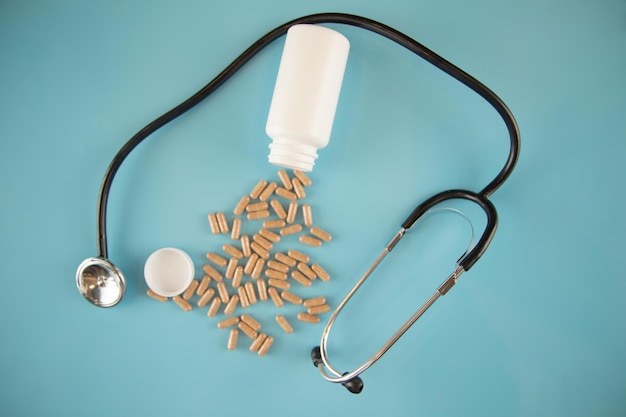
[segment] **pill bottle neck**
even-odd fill
[[[316,147],[311,145],[299,143],[297,142],[279,138],[274,140],[269,146],[270,152],[268,158],[269,162],[275,165],[308,172],[312,171],[313,167],[318,156]]]

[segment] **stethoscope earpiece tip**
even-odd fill
[[[314,366],[318,368],[320,364],[324,364],[322,359],[320,346],[315,346],[312,350],[310,355]]]
[[[362,380],[359,376],[356,376],[351,379],[341,384],[349,391],[354,394],[359,394],[363,390],[364,384]],[[344,375],[347,374],[346,372]]]

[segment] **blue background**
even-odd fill
[[[626,156],[626,7],[624,0],[438,1],[195,1],[5,1],[0,1],[0,291],[0,414],[7,416],[202,415],[625,416],[626,412],[626,282],[624,275],[623,161]],[[129,285],[124,302],[112,309],[93,308],[77,292],[73,276],[82,259],[95,255],[95,216],[98,187],[108,164],[121,145],[140,128],[199,89],[261,35],[287,20],[324,10],[360,14],[403,31],[483,81],[509,105],[520,125],[523,146],[520,161],[510,180],[491,197],[501,215],[498,232],[487,254],[364,376],[365,389],[359,397],[323,380],[308,359],[310,347],[318,343],[323,327],[294,322],[295,334],[283,335],[273,322],[271,305],[257,308],[277,342],[263,359],[247,351],[245,340],[235,352],[225,350],[227,335],[198,309],[189,313],[146,297],[142,269],[148,255],[161,246],[185,248],[200,270],[205,252],[220,246],[224,239],[210,234],[205,214],[230,209],[261,178],[275,178],[276,168],[266,162],[268,140],[264,128],[283,40],[269,46],[207,101],[151,137],[128,158],[113,185],[109,209],[110,258],[124,271]],[[358,29],[333,25],[350,39],[351,51],[330,145],[320,152],[308,197],[319,225],[334,233],[333,243],[310,250],[334,277],[306,294],[325,295],[335,307],[418,202],[439,191],[459,187],[480,190],[499,170],[508,150],[505,128],[495,112],[464,87],[390,41]],[[336,367],[350,370],[371,355],[444,279],[468,241],[467,226],[458,216],[439,216],[411,231],[349,306],[331,334],[329,352]]]

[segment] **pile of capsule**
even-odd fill
[[[283,307],[285,301],[304,308],[295,316],[299,321],[316,324],[320,321],[319,315],[331,310],[324,296],[318,296],[304,299],[291,290],[292,282],[302,287],[311,287],[314,280],[328,281],[331,275],[317,263],[313,263],[308,255],[292,248],[284,252],[274,251],[274,245],[287,235],[298,235],[299,242],[314,247],[319,247],[333,238],[329,233],[314,225],[311,206],[302,202],[306,196],[305,187],[310,187],[312,183],[309,177],[301,171],[294,170],[292,177],[284,170],[278,170],[279,183],[260,180],[248,195],[243,196],[233,210],[234,218],[230,222],[224,212],[208,214],[209,225],[213,234],[230,234],[231,242],[223,244],[221,254],[215,251],[205,254],[209,263],[203,265],[204,277],[200,280],[193,280],[183,294],[171,298],[184,311],[192,311],[192,297],[197,296],[196,304],[199,309],[208,306],[207,317],[213,318],[221,314],[225,317],[216,324],[219,329],[230,329],[227,346],[230,351],[236,349],[240,332],[251,338],[250,351],[265,355],[274,341],[274,337],[262,331],[262,324],[250,314],[234,314],[238,307],[245,309],[258,302],[272,301],[277,308]],[[251,236],[241,233],[244,219],[262,222],[257,232]],[[285,333],[290,334],[294,330],[288,319],[283,314],[276,314],[275,320]],[[168,299],[148,290],[148,295],[160,301]]]

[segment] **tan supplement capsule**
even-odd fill
[[[302,184],[303,185],[307,187],[311,186],[312,182],[310,178],[302,171],[296,170],[294,170],[293,173],[295,177],[299,179]]]
[[[264,259],[268,259],[270,255],[269,256],[269,252],[258,243],[256,242],[252,242],[251,244],[251,248],[254,252],[258,254],[260,258]]]
[[[224,267],[227,265],[227,260],[221,256],[215,253],[209,252],[206,256],[208,260],[209,260],[217,265],[217,266]]]
[[[250,204],[245,209],[247,213],[265,210],[267,210],[269,206],[270,205],[266,202],[260,202],[256,203]]]
[[[261,179],[255,186],[252,190],[249,195],[251,199],[254,199],[258,198],[261,193],[265,188],[267,184],[267,180]]]
[[[285,273],[289,271],[289,266],[281,262],[273,260],[268,260],[267,263],[267,267],[281,272],[285,272]]]
[[[241,306],[244,308],[248,308],[250,305],[247,295],[247,291],[245,290],[244,286],[240,286],[237,290]]]
[[[317,279],[317,275],[315,273],[307,264],[300,262],[297,267],[297,269],[301,272],[308,278],[311,280]]]
[[[293,224],[295,221],[297,214],[298,207],[298,203],[294,201],[291,201],[289,205],[287,214],[286,221],[289,224]]]
[[[276,261],[277,260],[282,263],[288,265],[286,266],[292,267],[296,266],[297,262],[295,259],[289,256],[279,252],[275,254]]]
[[[313,264],[312,263],[311,268],[315,273],[321,280],[326,282],[330,280],[330,276],[327,271],[326,271],[318,264]]]
[[[309,307],[307,310],[308,314],[314,315],[326,313],[326,312],[330,311],[330,306],[326,304],[322,304],[324,305],[313,306],[315,307]]]
[[[310,228],[310,233],[320,239],[328,242],[332,239],[332,235],[327,232],[317,227],[314,226]]]
[[[249,258],[244,268],[244,273],[250,275],[252,272],[255,266],[256,262],[259,258],[258,254],[254,253],[252,253]]]
[[[287,215],[286,211],[285,210],[279,201],[275,199],[270,200],[270,205],[276,214],[280,219],[285,219]]]
[[[228,303],[230,299],[230,296],[227,290],[225,283],[221,281],[217,283],[218,294],[223,304],[224,303]]]
[[[287,273],[276,270],[269,268],[265,270],[265,275],[266,277],[280,280],[284,280],[283,281],[287,279]]]
[[[201,308],[205,306],[213,297],[216,291],[212,288],[208,288],[197,302],[197,306]]]
[[[251,316],[247,314],[243,314],[240,316],[240,320],[244,322],[252,328],[253,330],[258,331],[260,330],[261,326],[260,322],[259,322]]]
[[[277,187],[277,183],[271,181],[261,193],[259,196],[259,200],[264,201],[266,201],[274,192]]]
[[[270,217],[270,212],[267,210],[261,210],[259,211],[251,212],[247,214],[247,219],[250,220],[257,220]]]
[[[232,279],[234,275],[235,269],[237,267],[238,263],[238,259],[234,257],[233,257],[229,259],[226,271],[224,276],[228,279]]]
[[[279,187],[275,190],[275,194],[280,197],[290,200],[295,200],[298,196],[293,192],[281,187]]]
[[[292,271],[291,276],[295,281],[304,286],[309,287],[312,285],[311,280],[310,280],[303,274],[299,271]]]
[[[205,275],[198,286],[196,290],[196,295],[201,296],[204,294],[208,287],[211,281],[211,278],[207,275]]]
[[[322,245],[322,241],[319,239],[306,235],[303,235],[299,236],[299,241],[310,246],[316,247],[320,247]]]
[[[306,197],[306,193],[303,188],[302,184],[298,178],[293,178],[292,181],[293,187],[296,195],[298,199],[303,199]]]
[[[272,344],[274,340],[275,339],[271,336],[267,336],[258,351],[258,355],[260,356],[264,356],[268,351]]]
[[[259,333],[257,337],[252,343],[250,347],[250,351],[253,352],[257,352],[265,340],[267,336],[265,333]]]
[[[182,309],[186,312],[187,312],[191,311],[192,307],[190,303],[185,300],[181,297],[177,295],[177,296],[172,297],[172,300]]]
[[[220,272],[218,271],[213,267],[211,265],[205,264],[203,267],[203,271],[210,277],[214,280],[217,281],[221,281],[223,277],[222,276]]]
[[[265,264],[265,260],[261,258],[259,258],[256,262],[256,263],[253,269],[251,276],[254,279],[259,279],[261,275],[263,268]]]
[[[236,349],[239,331],[239,330],[235,328],[231,329],[228,341],[228,345],[227,346],[228,350],[234,350]]]
[[[215,234],[220,234],[220,229],[217,217],[218,216],[214,213],[209,213],[208,215],[208,219],[212,233]]]
[[[256,304],[257,302],[257,298],[254,290],[254,286],[252,282],[246,282],[244,285],[248,299],[249,304]]]
[[[284,303],[282,299],[275,288],[273,287],[269,287],[267,291],[271,299],[277,308],[278,307],[282,307]]]
[[[212,318],[213,317],[217,314],[220,307],[222,303],[220,298],[216,297],[217,298],[214,298],[208,310],[207,315],[207,316]]]
[[[233,326],[238,324],[240,320],[238,316],[233,316],[220,321],[217,324],[218,329],[222,329]]]
[[[290,190],[292,189],[291,179],[285,170],[282,169],[278,171],[278,175],[285,189]]]
[[[285,226],[285,221],[283,220],[268,220],[263,222],[263,228],[268,229],[272,229],[281,228]]]
[[[238,324],[239,329],[251,339],[255,340],[256,339],[258,335],[256,331],[249,326],[249,325],[242,321],[239,321]]]
[[[233,224],[231,234],[231,239],[234,240],[239,240],[240,238],[240,234],[241,230],[242,222],[241,218],[236,218],[233,220]]]
[[[220,233],[228,233],[229,231],[229,226],[226,218],[224,212],[220,212],[216,214],[220,231]]]
[[[321,319],[317,316],[306,313],[297,313],[297,316],[298,320],[314,324],[318,324],[320,320]]]
[[[280,295],[284,300],[297,305],[301,305],[303,301],[302,298],[294,294],[287,291],[282,291]]]
[[[280,234],[281,236],[285,236],[297,233],[301,231],[302,229],[302,225],[300,224],[294,224],[280,229]]]
[[[235,207],[233,211],[234,214],[238,216],[242,214],[245,210],[246,206],[248,205],[250,201],[250,197],[246,195],[247,196],[243,196]]]
[[[250,257],[251,255],[250,240],[248,235],[242,235],[240,239],[242,248],[242,252],[245,258],[246,257]]]
[[[259,279],[257,282],[257,291],[259,295],[259,300],[262,301],[267,301],[268,297],[267,292],[267,288],[266,283],[264,279]]]
[[[166,302],[168,299],[168,297],[161,296],[150,289],[147,290],[147,295],[154,299],[159,301],[162,302]]]
[[[284,280],[270,278],[267,282],[271,287],[275,287],[284,290],[288,290],[290,287],[290,283]]]
[[[311,227],[313,224],[313,219],[311,206],[308,204],[303,204],[302,207],[302,211],[304,220],[304,224],[308,227]]]
[[[268,240],[259,234],[255,234],[254,236],[253,234],[253,243],[255,242],[265,249],[265,250],[269,251],[273,249],[273,244]]]
[[[231,315],[234,311],[239,302],[239,296],[235,294],[231,297],[229,301],[226,305],[224,309],[224,314],[229,315]]]
[[[260,229],[259,231],[259,235],[270,241],[274,243],[278,243],[281,239],[280,235],[277,234],[266,229]]]
[[[288,250],[288,256],[296,260],[297,261],[306,263],[310,261],[310,257],[307,255],[303,253],[296,250],[290,249],[292,250]]]
[[[184,291],[182,296],[184,300],[190,300],[191,298],[194,294],[196,290],[199,285],[199,281],[195,280],[192,280],[192,281],[185,291]]]
[[[232,282],[231,284],[233,288],[237,288],[241,285],[244,271],[243,270],[243,266],[237,266],[234,273]]]
[[[292,333],[293,329],[289,322],[287,320],[283,315],[277,314],[275,320],[276,318],[276,321],[283,330],[288,334]]]
[[[326,301],[325,297],[322,296],[309,299],[303,301],[303,306],[306,308],[313,307],[325,304],[327,302]]]
[[[229,244],[224,244],[222,247],[223,251],[235,258],[242,258],[243,256],[243,252],[237,248]]]

